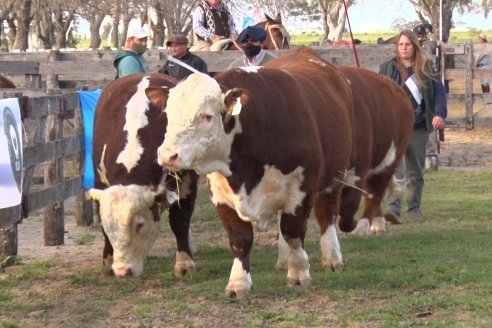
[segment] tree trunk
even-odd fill
[[[28,49],[28,36],[31,19],[31,0],[21,0],[21,3],[17,12],[17,20],[18,20],[16,36],[13,49],[18,49],[24,51]]]

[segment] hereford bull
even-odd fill
[[[111,82],[104,90],[100,98],[95,112],[93,142],[93,158],[95,169],[95,187],[88,192],[99,204],[99,215],[101,220],[105,242],[103,254],[104,265],[107,272],[113,272],[116,277],[137,276],[142,272],[145,257],[158,236],[160,229],[160,216],[164,209],[169,208],[169,221],[177,242],[177,252],[175,268],[175,274],[179,276],[196,271],[192,257],[191,240],[189,234],[190,220],[194,207],[197,189],[197,174],[191,171],[180,173],[178,186],[175,178],[167,174],[157,163],[156,152],[158,147],[163,141],[167,123],[167,119],[164,112],[166,101],[161,92],[175,86],[177,80],[162,74],[135,74]]]
[[[308,217],[313,206],[318,220],[323,229],[321,240],[324,266],[339,271],[344,266],[334,223],[337,200],[342,186],[337,182],[343,179],[350,153],[352,105],[350,87],[346,79],[334,66],[322,61],[312,49],[293,50],[297,64],[284,70],[263,68],[247,70],[237,69],[218,74],[213,79],[202,74],[193,74],[170,91],[166,110],[169,122],[164,142],[158,149],[158,163],[172,170],[193,169],[202,174],[207,174],[211,198],[228,234],[234,259],[229,281],[225,290],[229,297],[241,297],[250,293],[252,285],[249,259],[254,237],[253,227],[264,230],[273,214],[278,214],[281,232],[290,250],[288,261],[287,285],[309,287],[311,281],[308,258],[304,245]]]

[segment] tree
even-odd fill
[[[448,40],[451,28],[452,28],[452,16],[455,9],[462,13],[471,11],[480,7],[482,7],[484,11],[484,15],[486,18],[492,6],[492,1],[483,0],[479,1],[467,0],[443,0],[442,16],[443,36],[443,40]],[[421,22],[430,22],[434,27],[433,32],[437,37],[439,34],[439,19],[440,15],[439,0],[409,0],[413,6]]]

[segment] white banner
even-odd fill
[[[18,100],[17,98],[0,99],[0,208],[12,207],[21,204],[22,187],[23,151],[22,138],[22,129],[21,118]]]

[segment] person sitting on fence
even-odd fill
[[[482,69],[492,69],[492,58],[491,54],[487,53],[482,53],[484,54],[476,53],[475,67]],[[485,78],[481,78],[481,88],[483,93],[490,93],[490,81],[489,79],[484,77]],[[487,43],[487,35],[483,33],[482,32],[479,36],[479,43]]]
[[[135,26],[128,32],[126,45],[123,46],[116,52],[113,64],[117,72],[115,78],[126,76],[131,74],[147,72],[150,71],[143,56],[147,48],[147,43],[149,34],[145,28],[139,26]]]
[[[170,48],[173,59],[171,57],[158,72],[169,75],[179,80],[181,80],[187,77],[193,73],[191,68],[203,73],[208,74],[207,66],[203,59],[196,55],[189,52],[187,45],[188,45],[188,40],[184,34],[175,34],[166,42],[166,46]]]
[[[266,38],[266,33],[263,28],[255,26],[249,26],[242,31],[237,38],[237,42],[243,51],[244,55],[234,60],[228,67],[228,69],[247,66],[262,66],[269,62],[277,57],[267,52],[263,49],[263,43]]]
[[[194,46],[189,50],[194,51],[206,51],[210,50],[215,51],[222,50],[230,41],[236,37],[236,27],[232,16],[228,10],[225,7],[222,0],[201,0],[193,13],[193,30],[197,40]]]

